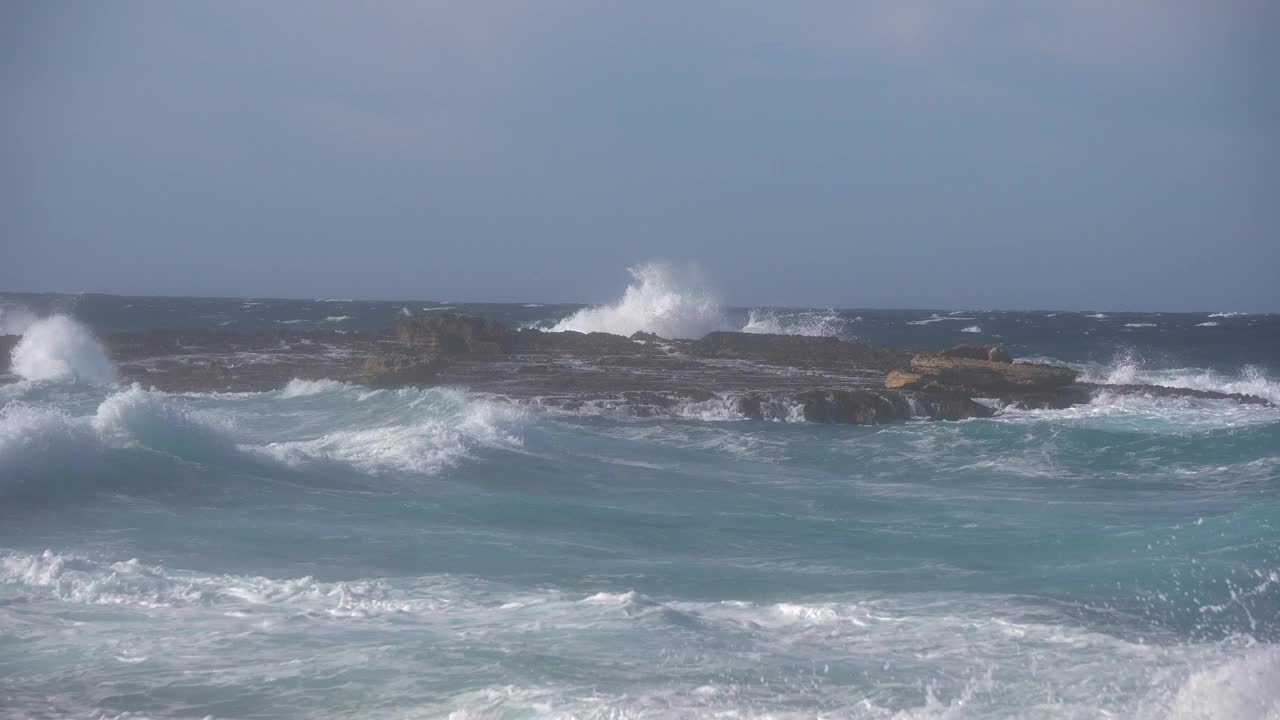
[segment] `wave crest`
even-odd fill
[[[706,286],[696,268],[678,269],[667,263],[651,262],[627,269],[633,279],[620,299],[612,304],[582,309],[555,324],[551,331],[604,332],[627,336],[640,331],[653,333],[666,338],[700,338],[710,332],[729,329],[718,299]]]
[[[114,368],[105,350],[88,329],[66,315],[55,315],[31,323],[11,353],[11,368],[14,373],[30,381],[81,382],[89,384],[108,385],[115,381]]]

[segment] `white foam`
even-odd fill
[[[712,331],[729,329],[717,298],[705,285],[698,271],[693,267],[678,269],[666,263],[651,262],[628,269],[633,279],[620,299],[612,304],[582,309],[553,325],[552,331],[604,332],[627,336],[639,331],[650,332],[666,338],[699,338]]]
[[[1219,312],[1209,314],[1208,317],[1213,318],[1234,318],[1247,316],[1249,314],[1242,312]]]
[[[912,321],[907,321],[906,325],[926,325],[939,322],[950,321],[973,321],[974,317],[956,316],[952,313],[945,316],[934,313],[928,318]]]
[[[1143,384],[1217,392],[1247,394],[1264,398],[1275,404],[1280,404],[1280,380],[1269,377],[1259,368],[1247,365],[1235,377],[1209,369],[1197,368],[1150,369],[1144,367],[1141,359],[1131,350],[1120,354],[1108,366],[1084,366],[1081,381],[1104,384]]]
[[[1156,323],[1126,323],[1123,327],[1134,328],[1139,328],[1156,327],[1159,325]]]
[[[1097,319],[1105,319],[1109,316],[1103,313],[1095,313],[1093,314],[1086,315],[1086,317]]]
[[[318,463],[342,463],[372,474],[402,473],[433,474],[459,463],[480,447],[518,449],[523,443],[517,432],[526,416],[520,408],[511,404],[475,398],[460,391],[433,388],[425,391],[405,390],[386,396],[398,406],[388,409],[378,425],[353,429],[337,429],[309,439],[279,441],[264,445],[247,445],[242,448],[295,467],[303,467]],[[340,383],[292,381],[281,396],[293,389],[290,398],[347,388]]]
[[[1280,720],[1280,650],[1275,646],[1265,646],[1247,651],[1243,656],[1230,659],[1193,672],[1169,699],[1157,698],[1140,716],[1170,720]]]
[[[81,382],[91,384],[109,384],[114,382],[114,368],[104,349],[86,328],[68,316],[55,315],[30,324],[11,354],[11,371],[30,381]]]
[[[347,321],[352,319],[352,316],[330,316],[326,317],[326,322],[342,322]]]
[[[848,327],[850,322],[833,309],[814,311],[790,311],[762,308],[750,309],[747,323],[740,331],[748,333],[790,335],[851,338]]]
[[[1199,323],[1195,326],[1200,327],[1215,327],[1219,326],[1219,323],[1214,321],[1208,321]]]
[[[961,332],[970,333],[983,333],[982,328],[978,325],[972,325],[962,329]]]
[[[347,390],[351,388],[349,384],[329,379],[318,379],[314,380],[293,378],[280,392],[280,397],[285,399],[309,396],[332,392]]]

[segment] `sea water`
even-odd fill
[[[1096,382],[1139,382],[1257,394],[1280,401],[1280,317],[1261,315],[713,308],[701,291],[650,287],[641,273],[630,297],[606,307],[77,296],[2,296],[5,315],[26,334],[0,393],[0,717],[729,718],[1278,718],[1280,700],[1280,409],[1222,401],[1101,394],[1090,404],[1060,411],[1008,411],[992,419],[863,427],[744,420],[722,412],[659,420],[552,412],[454,388],[378,390],[330,381],[296,381],[268,393],[174,393],[116,384],[93,334],[150,328],[391,327],[402,312],[447,307],[545,328],[702,332],[717,329],[823,334],[923,348],[973,341],[1004,343],[1017,357],[1072,364]]]

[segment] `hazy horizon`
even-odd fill
[[[392,2],[357,8],[341,3],[11,3],[0,9],[0,87],[11,109],[0,120],[0,287],[18,291],[233,297],[436,297],[469,301],[607,303],[623,293],[626,267],[658,258],[698,264],[726,305],[867,308],[1028,308],[1157,312],[1280,311],[1274,268],[1280,267],[1280,87],[1269,79],[1280,9],[1254,2],[1037,5],[992,1],[966,7],[914,0],[781,7],[763,3],[661,3],[616,7],[580,3],[432,5]]]

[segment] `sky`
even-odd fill
[[[11,1],[0,4],[0,290],[291,297],[436,298],[478,301],[605,302],[621,294],[628,267],[654,258],[697,265],[726,302],[742,305],[1280,311],[1280,44],[1280,6],[1270,0],[874,1],[647,0],[643,2],[209,1]]]

